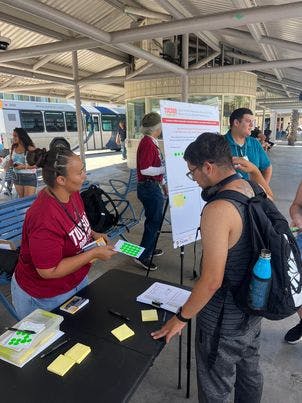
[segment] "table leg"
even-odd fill
[[[188,323],[187,334],[187,377],[187,385],[186,398],[190,398],[190,384],[191,366],[191,345],[192,327],[192,321],[191,319]]]

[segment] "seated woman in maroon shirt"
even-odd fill
[[[37,149],[29,154],[27,159],[28,164],[42,167],[42,173],[44,181],[47,186],[40,192],[37,198],[27,212],[23,227],[20,257],[11,284],[12,300],[18,316],[22,318],[37,308],[52,310],[76,293],[87,284],[87,275],[93,259],[108,260],[116,253],[110,245],[96,247],[86,252],[82,252],[82,248],[88,243],[102,235],[107,241],[106,236],[93,232],[90,227],[79,192],[86,176],[83,164],[80,158],[68,149],[61,148],[47,152],[43,149]]]

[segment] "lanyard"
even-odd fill
[[[75,225],[78,229],[79,229],[86,235],[87,239],[89,238],[82,223],[82,221],[78,211],[72,200],[71,201],[73,207],[75,212],[78,219],[78,221],[77,223],[68,211],[65,206],[58,198],[53,192],[50,188],[47,188],[49,192],[55,199],[65,212],[66,214],[69,218]]]
[[[247,146],[246,141],[242,147],[237,144],[235,144],[236,150],[236,156],[239,157],[245,157],[247,154]]]

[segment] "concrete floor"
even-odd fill
[[[287,319],[277,322],[263,321],[261,356],[261,364],[264,374],[264,381],[263,403],[302,403],[302,343],[293,346],[283,343],[283,337],[287,330],[298,321],[295,315]],[[131,399],[131,403],[160,403],[176,403],[185,402],[185,343],[183,343],[183,360],[182,364],[183,386],[182,390],[177,390],[178,358],[178,341],[175,337],[161,353]],[[288,219],[288,209],[302,176],[302,146],[289,147],[285,145],[277,145],[271,150],[270,155],[274,170],[271,184],[276,198],[276,204]],[[121,157],[118,153],[102,156],[91,153],[87,159],[87,166],[90,181],[97,181],[103,184],[105,189],[111,189],[107,186],[109,178],[126,179],[128,172],[126,164],[121,162]],[[151,274],[154,277],[179,283],[180,268],[179,249],[173,249],[170,234],[161,234],[159,242],[159,246],[165,250],[165,255],[155,258],[159,266],[159,270]],[[89,273],[91,282],[108,270],[116,268],[144,275],[146,273],[136,266],[131,259],[122,255],[118,255],[112,261],[104,263],[98,262]],[[193,262],[193,245],[185,246],[184,281],[187,286],[194,286],[191,278]],[[193,355],[192,364],[191,387],[191,402],[198,402],[197,394],[195,362]],[[0,330],[14,322],[0,305]],[[128,240],[139,243],[142,232],[142,223],[131,230]],[[130,197],[138,212],[141,207],[133,192]],[[164,229],[170,229],[166,223]],[[9,290],[5,289],[6,294],[9,295]]]

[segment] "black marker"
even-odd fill
[[[47,352],[42,354],[40,357],[41,358],[43,358],[49,355],[65,344],[70,341],[70,338],[66,339],[60,343],[56,345],[48,351]]]
[[[165,322],[166,318],[166,313],[168,312],[164,311],[162,322]]]
[[[108,312],[113,315],[125,320],[126,321],[130,321],[130,318],[125,315],[122,314],[118,312],[113,310],[114,309],[108,309]]]
[[[12,327],[7,327],[4,329],[11,331],[19,331],[30,334],[36,334],[36,332],[32,330],[20,329]]]

